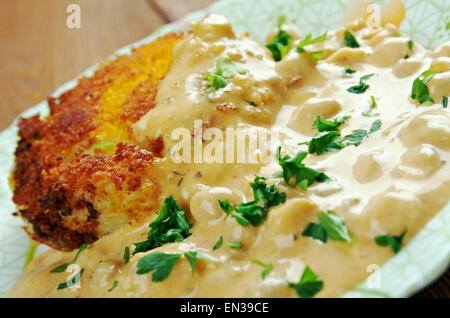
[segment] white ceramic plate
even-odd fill
[[[272,0],[223,0],[204,10],[191,13],[179,21],[165,26],[146,38],[116,51],[111,57],[129,53],[132,47],[146,43],[165,33],[187,28],[189,21],[201,19],[208,11],[226,15],[238,32],[249,32],[252,38],[262,42],[271,27],[276,25],[279,15],[285,15],[288,23],[296,25],[304,34],[311,33],[318,35],[326,31],[340,27],[347,0],[286,0],[282,1]],[[419,290],[440,276],[450,264],[450,204],[446,205],[413,239],[410,243],[365,281],[345,294],[344,297],[406,297]],[[29,246],[29,240],[22,228],[23,222],[18,218],[11,215],[16,209],[11,199],[12,194],[8,181],[9,174],[14,164],[14,155],[17,139],[16,120],[9,128],[0,133],[0,297],[4,296],[21,274],[23,266]],[[404,0],[407,11],[406,18],[401,27],[401,31],[428,48],[433,48],[439,44],[450,40],[450,0]],[[48,112],[47,102],[43,101],[23,113],[22,116],[26,117],[38,114],[45,116]],[[57,89],[52,95],[56,97],[75,86],[78,80],[74,79]],[[90,76],[97,66],[93,66],[79,76]],[[372,288],[370,283],[379,279],[381,284],[380,288]],[[39,246],[38,253],[46,249],[44,246]],[[372,1],[381,4],[387,1]]]

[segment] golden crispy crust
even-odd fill
[[[137,221],[157,208],[157,184],[151,177],[151,167],[155,156],[160,156],[165,147],[161,140],[152,140],[143,148],[134,144],[129,127],[153,107],[158,84],[168,71],[172,59],[171,52],[175,44],[183,37],[179,34],[169,34],[151,43],[135,49],[130,55],[122,56],[101,66],[92,77],[80,79],[77,86],[56,98],[49,98],[50,115],[42,121],[38,116],[21,119],[19,123],[19,142],[15,152],[16,164],[13,174],[14,188],[13,200],[17,204],[20,214],[28,223],[27,231],[33,239],[62,250],[69,250],[79,247],[83,242],[91,243],[125,223]],[[93,150],[91,145],[107,143],[115,146]]]

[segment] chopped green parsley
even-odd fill
[[[145,274],[154,271],[152,274],[152,282],[159,282],[165,280],[169,275],[174,265],[178,261],[182,254],[168,254],[161,252],[153,252],[155,253],[148,254],[139,259],[137,265],[137,274]]]
[[[221,56],[217,61],[216,65],[217,71],[213,73],[208,73],[204,78],[208,83],[206,86],[207,89],[212,87],[216,90],[223,88],[228,85],[227,79],[232,78],[238,74],[244,74],[248,71],[240,64],[232,61],[229,57],[225,56]]]
[[[288,185],[291,186],[291,179],[294,178],[295,184],[299,187],[304,190],[309,186],[316,181],[319,182],[323,182],[329,180],[329,177],[324,173],[320,171],[305,166],[302,162],[307,156],[307,152],[299,151],[295,157],[292,157],[288,155],[281,157],[281,147],[278,147],[277,152],[277,160],[282,169],[283,170],[273,177],[283,178]]]
[[[394,236],[384,235],[375,237],[375,241],[377,245],[382,246],[390,246],[392,249],[394,253],[396,253],[400,250],[402,245],[402,241],[406,233],[406,229],[398,236]]]
[[[361,94],[365,92],[370,86],[364,82],[374,75],[375,74],[367,74],[369,75],[362,76],[358,85],[353,86],[347,89],[348,92],[356,94]]]
[[[344,241],[349,243],[353,243],[353,240],[349,233],[344,221],[343,217],[337,215],[331,211],[321,211],[318,216],[319,220],[319,223],[310,222],[303,231],[302,235],[314,238],[321,241],[325,243],[327,242],[328,237],[333,240],[338,241]]]
[[[297,294],[301,298],[311,298],[315,296],[323,287],[323,283],[313,271],[307,265],[300,279],[297,283],[288,283],[288,286],[295,289]]]
[[[225,213],[235,219],[240,225],[244,226],[248,224],[255,226],[257,226],[264,222],[267,212],[270,207],[284,203],[286,198],[285,193],[279,193],[277,188],[273,185],[269,186],[265,183],[266,178],[256,176],[253,183],[250,183],[254,196],[254,200],[244,203],[240,203],[235,207],[226,200],[219,200],[219,205]]]
[[[411,98],[416,100],[421,104],[428,102],[434,103],[434,100],[430,97],[428,88],[426,84],[431,80],[436,73],[435,72],[431,70],[427,70],[414,80],[411,93]]]
[[[66,263],[58,266],[50,271],[50,273],[60,273],[65,271],[69,265],[76,263],[77,260],[81,252],[82,252],[87,248],[87,244],[83,243],[80,247],[75,256],[72,262],[73,263]]]
[[[242,245],[241,241],[232,241],[227,244],[227,245],[229,248],[238,249],[242,247]]]
[[[163,205],[159,212],[157,212],[158,217],[149,225],[150,229],[147,236],[147,240],[142,242],[134,243],[135,247],[133,254],[150,250],[158,247],[170,242],[180,242],[192,234],[189,232],[192,225],[186,220],[184,211],[179,206],[173,196],[169,196],[165,200]]]
[[[344,37],[344,41],[343,41],[345,45],[351,48],[359,48],[360,46],[358,42],[351,31],[347,28],[345,31]]]
[[[256,259],[252,259],[251,262],[252,263],[260,266],[264,268],[260,275],[261,279],[265,279],[266,276],[272,271],[273,267],[273,265],[271,264],[266,264],[262,262],[261,261]]]

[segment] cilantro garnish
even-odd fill
[[[227,244],[227,245],[229,248],[238,249],[242,247],[242,245],[241,241],[232,241]]]
[[[220,237],[213,247],[212,249],[215,250],[221,247],[223,243],[223,236],[220,236]]]
[[[447,96],[443,96],[442,105],[443,103],[443,108],[447,108],[448,104],[448,98]]]
[[[206,88],[212,87],[216,90],[224,87],[228,84],[226,80],[232,78],[238,74],[245,74],[247,71],[243,66],[238,63],[232,61],[229,57],[225,56],[221,56],[217,61],[216,65],[217,71],[213,73],[209,73],[203,78],[208,81]]]
[[[347,28],[345,31],[344,37],[344,41],[343,41],[346,46],[353,48],[359,48],[360,46],[356,39],[351,31]]]
[[[319,223],[310,222],[305,228],[302,235],[314,238],[326,243],[328,237],[333,240],[340,241],[345,241],[353,244],[353,240],[349,234],[346,226],[342,217],[335,214],[331,211],[327,211],[325,212],[321,211],[318,216],[319,220]]]
[[[362,76],[358,85],[353,86],[347,89],[348,92],[357,94],[361,94],[365,92],[370,86],[364,82],[374,75],[375,74],[367,74],[369,75]]]
[[[348,67],[344,67],[344,69],[342,73],[343,77],[344,76],[348,74],[351,75],[349,74],[353,74],[357,72],[357,71],[352,69]]]
[[[130,257],[130,250],[128,246],[126,246],[124,250],[123,258],[126,265],[129,261]]]
[[[170,242],[180,242],[192,234],[189,231],[192,225],[188,223],[183,210],[179,206],[173,196],[169,196],[165,200],[163,205],[159,212],[157,212],[158,217],[149,225],[150,229],[147,236],[147,240],[142,242],[134,243],[136,248],[133,253],[133,255],[140,252],[144,252],[158,247]]]
[[[309,45],[322,42],[326,40],[327,36],[327,32],[322,35],[315,38],[312,38],[312,34],[308,34],[302,41],[300,41],[296,48],[297,52],[300,53],[305,53],[309,54],[312,59],[316,61],[321,60],[323,51],[305,51],[304,47]]]
[[[297,295],[301,298],[311,298],[319,292],[323,287],[323,281],[319,280],[317,275],[313,271],[307,265],[298,283],[288,283],[289,287],[295,288]]]
[[[431,70],[427,70],[414,80],[411,93],[411,97],[413,100],[415,99],[421,104],[428,101],[434,103],[434,101],[429,95],[429,91],[427,85],[426,85],[432,78],[436,73],[435,72]]]
[[[277,188],[273,185],[269,187],[265,181],[266,179],[262,177],[256,176],[253,183],[250,183],[254,196],[254,200],[244,203],[240,203],[235,207],[226,200],[219,200],[219,205],[225,213],[235,219],[240,225],[244,226],[250,223],[252,226],[257,226],[264,222],[267,212],[270,207],[278,205],[285,202],[285,193],[279,193]]]
[[[266,276],[270,273],[273,268],[273,265],[271,264],[266,264],[262,262],[261,261],[256,259],[252,259],[251,262],[252,263],[260,266],[264,268],[260,275],[261,279],[265,279]]]
[[[398,236],[392,236],[384,235],[375,237],[375,241],[377,245],[382,246],[390,246],[392,249],[394,253],[396,253],[400,250],[402,245],[402,241],[406,233],[406,229]]]
[[[84,271],[84,268],[83,268],[69,280],[69,282],[60,283],[57,288],[58,290],[66,288],[69,286],[73,286],[80,280],[82,275]],[[70,281],[70,285],[69,283]]]
[[[373,111],[377,105],[377,104],[373,95],[371,95],[371,99],[372,103],[370,107],[366,110],[362,112],[363,117],[364,116],[371,117],[375,117],[381,115],[378,113],[373,113]]]
[[[87,248],[87,244],[83,243],[80,247],[73,260],[71,263],[66,263],[58,266],[51,270],[50,273],[57,273],[64,272],[67,268],[69,265],[74,264],[77,260],[81,252],[85,250]]]
[[[181,256],[181,254],[168,254],[161,252],[154,252],[143,257],[138,260],[137,267],[137,274],[145,274],[149,272],[154,271],[152,275],[152,282],[159,282],[165,280],[171,272],[173,267],[178,260]]]
[[[306,190],[308,186],[315,182],[323,182],[329,180],[329,178],[326,174],[322,172],[305,166],[302,162],[307,155],[307,152],[299,151],[295,157],[291,157],[288,155],[281,157],[281,147],[278,147],[277,152],[277,160],[279,164],[282,168],[282,172],[275,175],[275,177],[283,177],[286,183],[291,186],[290,180],[294,177],[296,185],[300,187],[301,189]]]
[[[107,291],[110,292],[117,287],[118,283],[118,282],[116,279],[113,283],[112,287]]]
[[[287,54],[291,49],[290,45],[293,39],[286,31],[279,29],[279,31],[277,35],[273,40],[272,42],[266,45],[266,47],[270,50],[275,61],[279,61],[287,55]]]

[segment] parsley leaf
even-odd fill
[[[367,137],[380,129],[382,124],[380,120],[376,119],[372,124],[369,131],[367,131],[360,129],[354,130],[352,134],[347,135],[344,137],[345,143],[346,141],[345,146],[351,145],[358,146],[362,141],[365,137]]]
[[[447,96],[443,96],[442,105],[443,103],[443,108],[447,108],[448,104],[448,98]]]
[[[373,95],[371,95],[371,99],[372,103],[370,107],[366,110],[362,112],[362,113],[363,116],[372,117],[376,116],[374,117],[381,115],[378,113],[373,113],[373,111],[377,105],[377,104]]]
[[[350,116],[339,117],[337,118],[333,121],[329,121],[325,119],[321,116],[319,114],[314,122],[312,127],[316,129],[320,132],[329,131],[339,131],[338,127],[344,123],[349,117]]]
[[[260,266],[264,268],[260,275],[261,279],[265,279],[266,276],[270,273],[273,268],[273,265],[271,264],[266,264],[262,262],[261,261],[256,259],[252,259],[251,262],[252,263]]]
[[[359,48],[360,46],[356,39],[351,31],[347,28],[345,31],[344,37],[344,41],[343,41],[346,46],[353,48]]]
[[[323,51],[306,51],[303,47],[313,44],[323,42],[327,39],[327,32],[322,35],[315,38],[312,38],[312,34],[308,34],[302,41],[300,41],[296,48],[297,52],[300,53],[307,53],[313,60],[317,61],[321,59],[322,57]]]
[[[223,236],[220,236],[220,237],[213,247],[212,249],[215,250],[221,247],[223,243]]]
[[[129,261],[130,257],[130,250],[128,246],[126,246],[124,250],[123,258],[126,265]]]
[[[222,75],[222,71],[219,70],[213,73],[209,73],[203,78],[209,82],[206,86],[206,88],[208,88],[212,87],[216,90],[220,89],[224,87],[228,84],[226,80]]]
[[[360,83],[347,89],[348,92],[357,94],[361,94],[365,92],[370,86],[363,81],[367,80],[375,74],[369,74],[360,78]]]
[[[118,283],[118,282],[116,279],[113,283],[112,287],[107,291],[110,292],[117,287]]]
[[[232,241],[227,244],[227,245],[229,248],[238,249],[242,247],[241,241]]]
[[[303,47],[313,44],[323,42],[327,39],[327,32],[326,32],[320,36],[314,38],[313,39],[311,34],[308,34],[302,41],[301,40],[297,46],[297,50],[302,49],[303,49]]]
[[[239,72],[239,74],[243,74],[247,73],[247,70],[240,64],[232,61],[229,57],[225,56],[222,56],[218,59],[217,64],[217,69],[222,71],[222,76],[227,79],[236,76]]]
[[[344,138],[346,145],[353,145],[358,146],[367,135],[367,133],[366,131],[361,129],[356,129],[358,130],[353,130],[352,134],[346,135]]]
[[[232,78],[238,74],[245,74],[247,71],[243,66],[238,63],[232,61],[229,57],[225,56],[221,56],[217,61],[216,65],[217,71],[213,73],[209,73],[203,78],[208,81],[206,88],[212,87],[216,90],[224,87],[228,84],[226,79]]]
[[[340,136],[340,131],[323,131],[325,132],[320,132],[313,137],[309,143],[308,152],[313,154],[314,152],[318,155],[322,155],[331,152],[337,151],[343,148],[344,146],[342,142],[342,138]]]
[[[289,51],[290,51],[291,47],[289,46],[293,39],[286,31],[279,29],[279,31],[277,35],[270,44],[267,44],[266,47],[270,50],[275,61],[279,61],[286,56]]]
[[[354,70],[348,67],[344,67],[344,69],[342,73],[343,77],[344,76],[348,74],[350,74],[348,75],[352,74],[356,73],[356,70]]]
[[[228,215],[231,213],[231,217],[235,219],[240,225],[244,226],[250,223],[252,226],[257,226],[264,222],[267,212],[270,207],[278,205],[285,202],[285,193],[279,193],[277,188],[273,185],[269,187],[265,181],[266,179],[262,177],[256,176],[253,183],[250,183],[254,194],[254,200],[245,203],[241,203],[235,207],[235,212],[231,212],[232,205],[225,200],[219,200],[219,205],[224,212]]]
[[[434,100],[429,96],[429,92],[428,88],[426,84],[431,80],[436,73],[435,72],[431,70],[427,70],[414,80],[411,93],[411,97],[413,100],[415,99],[421,104],[425,102],[430,102],[434,103]]]
[[[83,268],[76,274],[67,282],[67,281],[63,283],[60,283],[57,288],[58,290],[67,288],[69,286],[73,286],[80,280],[82,275],[84,271],[84,268]]]
[[[192,275],[194,275],[197,259],[202,259],[211,261],[215,261],[215,259],[205,254],[197,252],[198,251],[191,251],[184,253],[185,258],[186,258],[190,265],[192,273]]]
[[[146,241],[135,243],[136,248],[133,253],[133,255],[140,252],[144,252],[158,247],[170,242],[180,242],[192,234],[189,231],[192,225],[188,223],[183,210],[179,206],[173,196],[169,196],[165,200],[163,205],[159,212],[157,212],[158,217],[148,226],[151,228],[148,233]]]
[[[220,208],[228,215],[235,209],[234,205],[227,200],[222,200],[220,199],[218,200]]]
[[[411,50],[412,50],[414,44],[412,40],[410,39],[407,43],[408,48]]]
[[[321,241],[324,243],[328,242],[327,241],[327,233],[324,227],[319,224],[312,222],[310,222],[305,228],[303,232],[302,231],[302,236],[312,237],[313,238]]]
[[[319,212],[319,223],[325,230],[327,234],[332,240],[341,241],[345,241],[351,243],[354,241],[349,235],[347,227],[345,226],[343,217],[335,214],[331,211],[322,212]]]
[[[370,129],[368,133],[368,135],[370,135],[377,131],[381,128],[381,122],[378,118],[377,120],[375,120],[372,124]]]
[[[291,186],[290,181],[293,176],[295,179],[295,184],[304,190],[315,181],[319,182],[323,182],[329,180],[329,177],[324,173],[320,171],[307,167],[302,163],[303,159],[307,156],[307,153],[303,151],[299,151],[295,157],[290,157],[288,154],[281,158],[281,147],[278,147],[277,152],[277,160],[279,164],[282,168],[282,172],[278,173],[275,177],[283,177],[286,183]]]
[[[161,252],[154,252],[143,257],[138,260],[137,267],[137,274],[145,274],[149,272],[154,271],[152,275],[152,282],[159,282],[165,280],[169,275],[173,267],[178,260],[181,256],[181,254],[168,254]]]
[[[185,258],[187,259],[191,267],[192,273],[193,276],[194,274],[196,263],[197,256],[198,252],[194,251],[190,251],[185,253],[184,254]]]
[[[57,273],[64,272],[70,264],[74,264],[77,260],[81,252],[85,250],[87,248],[87,244],[83,243],[80,247],[75,256],[72,262],[73,263],[66,263],[58,266],[51,270],[50,273]]]
[[[298,283],[288,283],[289,287],[295,288],[297,295],[301,298],[311,298],[319,292],[323,287],[323,281],[319,280],[317,276],[307,265]]]
[[[406,233],[406,229],[398,236],[392,236],[384,235],[375,237],[375,241],[377,245],[382,246],[391,246],[392,249],[394,253],[396,253],[400,250],[402,245],[402,241]]]
[[[344,147],[340,133],[338,127],[344,123],[350,117],[348,116],[340,117],[332,121],[325,120],[322,116],[318,115],[312,127],[317,129],[319,133],[315,135],[309,143],[308,152],[313,153],[320,155],[330,152],[338,151]]]
[[[340,241],[345,241],[353,244],[353,240],[349,234],[347,228],[344,223],[344,219],[342,217],[335,214],[331,211],[327,211],[325,212],[321,211],[318,216],[319,220],[319,224],[311,222],[307,225],[302,233],[302,236],[306,236],[314,238],[326,243],[328,237],[333,240]]]

